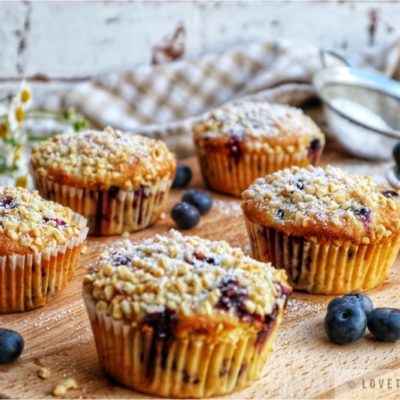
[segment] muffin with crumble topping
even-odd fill
[[[87,234],[86,220],[69,209],[53,202],[42,199],[37,192],[31,192],[22,188],[0,188],[0,313],[26,311],[45,305],[49,299],[66,286],[71,279],[76,265],[80,255],[80,251]]]
[[[322,294],[342,294],[355,291],[372,289],[382,283],[388,275],[398,253],[400,245],[400,199],[399,192],[375,183],[370,177],[353,176],[339,169],[328,166],[324,169],[310,166],[306,168],[292,167],[259,179],[243,193],[242,206],[251,243],[252,254],[256,259],[272,262],[275,267],[286,269],[291,285],[296,289]]]
[[[291,290],[287,283],[285,272],[245,256],[240,249],[230,247],[226,242],[205,240],[198,237],[185,237],[173,230],[168,236],[156,236],[140,243],[124,242],[112,245],[84,279],[84,297],[93,330],[100,363],[107,373],[122,384],[148,394],[181,398],[193,397],[198,398],[224,394],[246,386],[259,375],[272,348],[282,318],[283,310]]]
[[[232,195],[238,196],[257,178],[281,169],[295,165],[303,167],[307,166],[311,163],[317,163],[325,143],[324,136],[315,123],[299,109],[283,105],[252,101],[244,101],[230,104],[214,111],[208,118],[194,126],[194,139],[203,177],[208,186],[218,191]]]
[[[104,131],[87,130],[78,133],[74,132],[56,135],[43,142],[32,151],[31,169],[36,186],[43,197],[60,203],[69,207],[87,218],[91,235],[111,235],[137,231],[154,223],[162,212],[166,202],[175,172],[176,164],[175,158],[162,141],[121,132],[107,127]]]

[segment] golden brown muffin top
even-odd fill
[[[171,231],[168,236],[157,235],[153,238],[137,243],[126,241],[112,245],[104,252],[95,267],[85,278],[86,289],[96,304],[98,311],[105,311],[115,319],[141,322],[152,319],[156,315],[172,314],[180,320],[182,326],[183,319],[190,322],[191,327],[200,323],[205,330],[227,321],[234,326],[241,319],[250,322],[257,316],[261,319],[277,310],[273,308],[278,302],[280,306],[286,301],[285,290],[290,292],[284,271],[275,269],[269,264],[259,262],[247,256],[238,248],[233,248],[223,241],[212,241],[193,236],[182,236],[178,231]]]
[[[73,212],[68,208],[53,202],[44,200],[37,192],[32,192],[22,188],[0,187],[0,256],[16,254],[25,254],[36,253],[46,249],[52,249],[60,245],[66,244],[71,239],[80,235],[81,231],[78,222],[74,221],[73,216]]]
[[[118,131],[107,127],[104,131],[87,130],[78,133],[74,132],[56,135],[43,142],[32,151],[32,166],[37,173],[59,183],[81,188],[102,189],[107,189],[112,186],[116,186],[123,190],[130,191],[143,185],[148,186],[165,177],[173,177],[175,170],[175,158],[162,141]]]
[[[313,140],[318,139],[322,145],[324,142],[324,136],[315,123],[299,109],[287,105],[273,104],[257,101],[244,101],[230,104],[229,104],[212,112],[208,118],[195,126],[194,131],[195,138],[214,139],[219,140],[223,139],[236,138],[265,143],[272,145],[293,145],[301,143],[309,144]]]
[[[310,166],[306,168],[293,167],[285,169],[256,180],[242,195],[242,209],[247,218],[253,222],[290,234],[306,237],[313,237],[319,240],[328,239],[349,240],[356,243],[370,244],[399,233],[400,223],[400,196],[398,192],[388,187],[376,184],[371,177],[353,176],[340,169],[329,166],[324,168]]]

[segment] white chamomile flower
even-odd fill
[[[18,106],[16,100],[15,102],[15,98],[10,105],[7,116],[7,120],[10,132],[14,132],[18,129],[20,124],[19,123],[17,119],[17,114],[16,110]]]
[[[30,87],[26,84],[26,81],[22,81],[20,86],[20,90],[18,95],[20,103],[24,106],[24,108],[28,106],[31,100],[32,96]]]

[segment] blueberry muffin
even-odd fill
[[[196,237],[185,237],[173,230],[169,236],[158,236],[135,244],[127,241],[111,246],[84,279],[84,298],[92,326],[101,365],[110,376],[125,385],[139,391],[154,395],[183,398],[194,397],[198,398],[224,394],[248,385],[259,375],[272,348],[282,317],[284,307],[291,290],[287,283],[284,271],[275,269],[269,264],[262,263],[245,256],[240,249],[230,247],[226,242],[214,242]]]
[[[20,188],[0,188],[0,313],[16,312],[30,310],[46,304],[49,299],[66,286],[71,279],[80,254],[81,248],[87,234],[86,220],[65,207],[43,199],[36,193]]]
[[[57,135],[43,142],[32,151],[32,174],[37,188],[42,196],[69,207],[87,218],[91,234],[104,235],[120,234],[124,232],[133,232],[144,228],[152,224],[157,220],[165,205],[175,172],[176,161],[163,142],[137,135],[128,134],[108,128],[103,131],[95,131],[91,130]]]
[[[239,196],[257,178],[281,169],[295,165],[304,167],[319,160],[325,141],[324,136],[314,122],[300,110],[286,105],[272,104],[264,102],[244,101],[239,103],[230,104],[213,112],[207,119],[194,126],[194,139],[203,177],[208,186],[218,191],[232,195]]]
[[[393,265],[400,246],[400,199],[399,192],[377,184],[369,177],[352,176],[342,170],[328,166],[326,169],[310,166],[306,168],[292,167],[258,179],[243,194],[242,210],[244,214],[251,243],[252,255],[259,260],[272,262],[275,267],[285,269],[289,277],[289,281],[294,288],[312,293],[329,294],[342,294],[355,291],[372,289],[384,281]]]

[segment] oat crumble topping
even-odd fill
[[[269,138],[284,135],[288,135],[314,137],[322,137],[322,135],[317,127],[310,118],[305,115],[302,110],[285,105],[275,104],[270,104],[265,102],[247,101],[230,104],[214,111],[204,123],[201,123],[196,131],[209,138],[220,137],[232,137]]]
[[[105,311],[115,319],[123,319],[139,321],[149,314],[171,311],[183,316],[193,314],[206,316],[215,313],[225,312],[237,315],[241,313],[254,314],[262,316],[270,314],[277,303],[286,300],[281,296],[282,286],[287,285],[284,272],[273,268],[268,264],[262,263],[244,255],[240,249],[230,247],[227,242],[206,240],[198,237],[186,237],[174,230],[167,236],[157,236],[139,243],[133,243],[127,240],[113,245],[104,252],[96,266],[85,278],[85,284],[95,302],[98,310]]]
[[[77,184],[109,187],[114,184],[124,190],[131,190],[140,186],[150,184],[169,174],[172,176],[175,168],[175,159],[163,142],[154,139],[122,132],[107,127],[104,131],[87,130],[78,133],[74,132],[57,135],[43,142],[32,151],[32,165],[37,173],[67,184],[71,179],[75,179]]]
[[[340,169],[329,166],[324,169],[319,167],[310,166],[306,168],[293,167],[281,170],[263,178],[257,179],[242,195],[242,208],[248,217],[256,216],[263,218],[263,222],[276,228],[294,226],[312,232],[316,225],[322,229],[326,227],[334,228],[338,231],[352,227],[361,234],[361,242],[366,245],[373,239],[375,240],[390,236],[400,228],[400,193],[391,189],[375,183],[371,177],[353,176]]]
[[[5,236],[9,240],[17,242],[18,245],[28,248],[34,252],[37,252],[44,248],[54,248],[65,243],[70,239],[80,234],[80,230],[77,222],[73,221],[73,214],[71,210],[56,203],[42,199],[37,192],[31,192],[25,189],[17,187],[8,187],[4,188],[0,188],[0,234]]]

